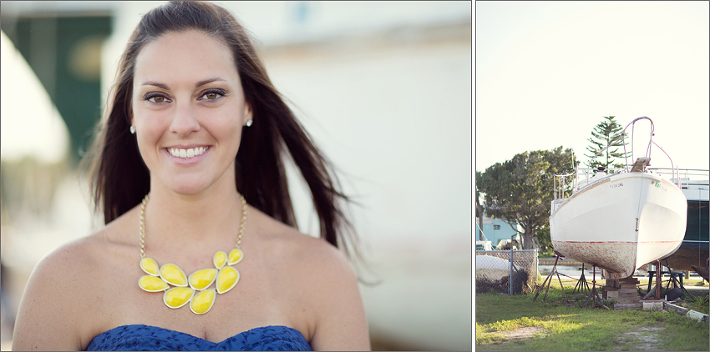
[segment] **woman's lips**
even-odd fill
[[[208,147],[204,147],[182,148],[176,148],[178,147],[170,148],[166,148],[171,155],[176,157],[185,158],[191,158],[202,154],[207,151]]]
[[[164,148],[169,157],[173,160],[179,163],[189,163],[196,162],[204,158],[207,153],[211,150],[211,146],[200,146],[198,147],[192,147],[188,148],[182,147],[172,147]]]

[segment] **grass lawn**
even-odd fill
[[[475,294],[475,318],[476,350],[538,351],[561,350],[582,350],[586,351],[619,350],[678,350],[708,351],[710,347],[709,327],[708,322],[698,322],[681,316],[673,312],[653,311],[635,311],[631,310],[619,311],[601,309],[581,308],[588,295],[569,295],[574,286],[574,281],[563,281],[568,298],[576,301],[566,304],[558,282],[554,281],[548,293],[546,301],[542,302],[544,292],[539,295],[536,301],[532,302],[534,294],[509,296],[498,293]],[[708,304],[704,304],[690,309],[707,312]]]

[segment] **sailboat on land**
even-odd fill
[[[556,251],[564,256],[605,269],[612,280],[629,277],[641,266],[673,254],[680,246],[685,235],[687,216],[687,201],[681,189],[680,178],[670,161],[677,185],[662,177],[656,172],[647,168],[650,161],[651,144],[655,145],[665,153],[653,140],[653,123],[649,117],[640,117],[628,124],[622,133],[624,137],[626,129],[641,119],[651,121],[651,135],[645,156],[637,159],[629,170],[628,162],[625,169],[609,175],[600,172],[590,179],[588,170],[577,169],[575,174],[555,175],[555,197],[551,204],[550,229],[551,240]],[[570,196],[565,198],[565,191],[571,187],[573,192]]]

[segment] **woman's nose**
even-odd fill
[[[170,128],[171,132],[182,136],[186,136],[195,131],[199,131],[200,126],[195,108],[188,99],[188,101],[183,100],[182,102],[177,102],[175,106],[175,110],[173,115],[173,119]]]

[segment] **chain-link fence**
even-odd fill
[[[537,260],[538,252],[536,248],[531,250],[505,250],[483,251],[476,251],[476,260],[475,264],[476,278],[476,293],[486,293],[492,290],[503,293],[511,294],[518,293],[529,293],[533,291],[537,284],[538,268],[538,264]]]

